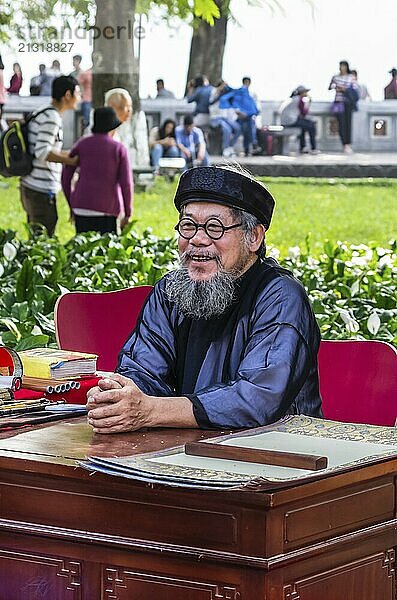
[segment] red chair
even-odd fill
[[[152,288],[150,285],[109,292],[69,292],[59,297],[56,303],[54,316],[57,342],[59,347],[63,349],[95,353],[99,355],[97,366],[98,370],[113,371],[117,364],[117,356],[128,336],[135,326],[138,315],[145,300]]]
[[[390,426],[395,426],[397,415],[397,350],[392,346],[384,342],[376,341],[359,341],[322,341],[320,345],[319,362],[320,391],[322,396],[324,416],[328,419],[345,422]]]

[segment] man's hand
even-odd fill
[[[61,163],[62,164],[73,167],[77,167],[79,163],[79,156],[77,155],[71,157],[68,151],[57,151],[52,149],[46,156],[45,160],[49,162]]]
[[[101,379],[87,394],[88,423],[92,426],[95,433],[118,433],[132,431],[147,427],[160,427],[197,428],[198,424],[194,416],[192,403],[185,397],[161,397],[149,396],[142,392],[132,380],[117,374],[112,374],[109,378]]]
[[[166,137],[168,138],[164,138],[163,142],[163,146],[167,148],[168,148],[176,146],[176,142],[174,138],[170,137]]]
[[[97,386],[88,391],[87,398],[88,423],[92,426],[95,433],[115,433],[132,431],[153,425],[151,416],[154,408],[153,398],[140,391],[133,381],[118,374],[114,374],[110,377],[99,381]]]
[[[65,162],[66,165],[74,167],[77,167],[79,163],[79,156],[77,155],[72,157],[68,156],[67,157],[67,162]]]
[[[192,156],[192,154],[190,150],[182,145],[181,143],[179,146],[178,146],[181,151],[185,157],[185,158],[190,159]]]

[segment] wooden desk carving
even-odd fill
[[[219,436],[219,432],[202,432],[195,430],[158,430],[111,436],[93,435],[84,418],[0,435],[0,600],[65,600],[345,600],[396,600],[395,555],[397,540],[395,430],[322,422],[316,427],[304,417],[279,424],[270,431],[273,447],[284,430],[289,445],[300,436],[318,438],[317,449],[326,443],[341,452],[349,438],[362,441],[372,456],[353,452],[344,460],[327,455],[330,463],[325,470],[307,472],[300,478],[285,468],[289,476],[255,476],[255,469],[271,468],[249,462],[236,467],[230,459],[232,482],[216,473],[212,485],[188,482],[176,487],[153,477],[131,478],[86,470],[77,464],[87,458],[131,460],[133,454],[164,476],[162,460],[169,460],[168,469],[182,469],[172,463],[184,445],[194,442],[253,445],[256,432],[247,432]],[[307,439],[299,452],[310,447]],[[185,468],[197,474],[198,466]],[[191,455],[188,460],[208,460]],[[260,477],[263,491],[258,492]]]

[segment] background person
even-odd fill
[[[16,62],[16,63],[13,64],[13,74],[10,81],[10,85],[7,89],[8,93],[11,94],[19,95],[20,90],[22,86],[23,80],[22,72],[21,69],[20,64]]]
[[[41,77],[40,96],[51,96],[52,85],[53,81],[61,75],[60,66],[60,62],[56,59],[54,59],[50,68],[45,68],[44,72],[41,73]]]
[[[159,167],[159,162],[162,157],[171,158],[175,158],[180,157],[180,151],[177,145],[175,137],[175,131],[176,123],[171,119],[166,119],[161,126],[152,128],[149,135],[149,146],[151,158],[151,162],[154,167],[156,172],[158,173]]]
[[[196,105],[193,112],[194,122],[197,127],[201,127],[209,125],[210,118],[209,113],[209,106],[210,98],[213,87],[209,83],[209,81],[206,75],[198,75],[195,79],[189,82],[188,91],[186,98],[188,103],[194,102]]]
[[[193,166],[208,166],[210,163],[206,148],[206,144],[202,130],[198,127],[194,125],[193,118],[190,114],[184,117],[184,124],[176,127],[175,132],[176,144],[186,161],[186,168],[189,168]]]
[[[351,147],[352,129],[352,113],[354,109],[351,101],[346,97],[345,93],[348,88],[355,86],[355,82],[354,77],[351,73],[348,61],[340,61],[339,66],[339,73],[333,76],[328,89],[335,90],[335,99],[333,104],[331,110],[338,120],[339,130],[339,134],[345,154],[351,154],[353,151]]]
[[[81,103],[82,123],[83,131],[89,127],[90,121],[90,117],[92,106],[92,85],[93,77],[92,68],[86,70],[79,73],[78,80],[81,91]]]
[[[351,74],[352,74],[358,90],[359,98],[360,100],[367,101],[372,101],[367,85],[358,81],[358,73],[356,69],[351,69]]]
[[[71,157],[77,156],[79,160],[79,177],[73,190],[72,181],[76,166],[65,166],[62,175],[62,187],[66,198],[71,208],[77,233],[89,231],[109,232],[117,233],[117,218],[122,214],[120,225],[122,229],[128,224],[132,211],[132,197],[133,187],[130,166],[127,151],[123,144],[116,140],[109,134],[122,124],[112,107],[103,107],[94,110],[94,121],[91,135],[79,139],[70,152]]]
[[[397,70],[396,68],[392,68],[389,72],[391,74],[392,78],[390,82],[384,89],[384,99],[386,100],[397,99]]]
[[[76,166],[79,158],[70,156],[68,152],[62,151],[63,135],[62,115],[66,110],[75,109],[79,99],[77,81],[71,77],[62,76],[55,79],[52,84],[52,100],[50,105],[35,118],[30,120],[28,126],[28,135],[30,152],[33,156],[33,168],[31,172],[21,179],[20,193],[23,207],[27,214],[28,223],[32,225],[39,224],[46,228],[48,235],[53,235],[58,218],[56,203],[56,194],[61,188],[61,177],[62,165]]]
[[[45,64],[40,64],[39,67],[39,75],[34,76],[30,81],[30,95],[33,96],[37,96],[42,95],[41,90],[46,69]]]
[[[174,99],[175,97],[174,93],[164,87],[164,80],[159,78],[156,82],[157,93],[156,98],[156,99],[160,99],[167,98]]]
[[[136,127],[135,114],[133,117],[133,105],[131,96],[129,92],[123,88],[114,88],[105,92],[105,106],[110,106],[115,110],[117,117],[121,122],[121,126],[112,132],[113,137],[118,141],[122,142],[127,150],[130,163],[132,167],[145,164],[149,165],[149,154],[146,119],[144,119],[145,135],[145,145],[141,144],[141,139],[136,137],[137,131]],[[139,115],[139,123],[143,122]],[[139,157],[145,157],[140,162]],[[145,160],[147,155],[147,162]]]
[[[114,88],[105,92],[105,106],[109,106],[113,108],[115,112],[117,117],[121,123],[125,123],[130,120],[133,112],[132,98],[128,91],[122,88]]]
[[[75,55],[72,57],[73,71],[69,74],[73,77],[77,80],[78,80],[79,76],[82,72],[81,63],[82,59],[82,55]]]
[[[229,101],[224,101],[224,96],[232,89],[222,79],[215,88],[211,92],[209,108],[210,112],[210,123],[211,127],[220,127],[222,132],[222,155],[229,158],[235,156],[235,152],[234,147],[240,135],[241,128],[237,120],[237,116],[236,112],[232,107]]]
[[[3,63],[1,55],[0,56],[0,131],[2,130],[3,126],[2,122],[3,114],[3,108],[6,101],[6,98],[4,82],[4,63]]]
[[[229,102],[235,110],[237,115],[237,119],[243,135],[243,142],[245,155],[247,156],[251,153],[253,148],[257,146],[256,127],[256,116],[260,114],[258,104],[254,96],[250,92],[251,79],[245,76],[242,81],[243,85],[236,90],[230,91],[224,95],[223,100]]]
[[[316,125],[314,121],[307,116],[309,111],[310,101],[308,94],[309,89],[304,86],[298,86],[291,94],[290,98],[281,104],[279,109],[281,126],[290,127],[297,127],[301,129],[301,133],[299,137],[300,149],[301,154],[305,151],[305,134],[308,133],[310,141],[311,153],[317,155],[316,142]]]
[[[320,333],[306,293],[300,283],[272,258],[265,258],[264,236],[271,223],[274,200],[264,186],[249,176],[231,169],[215,167],[200,167],[183,173],[173,200],[180,216],[178,221],[180,267],[160,280],[149,295],[135,328],[119,356],[118,372],[88,392],[88,422],[98,433],[115,433],[148,427],[231,428],[255,427],[273,422],[287,414],[304,414],[322,417],[317,365]]]

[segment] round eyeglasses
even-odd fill
[[[212,217],[202,224],[196,222],[189,218],[182,218],[174,228],[182,238],[189,240],[193,238],[197,233],[199,228],[203,229],[208,237],[214,240],[218,240],[223,236],[225,232],[234,228],[240,227],[243,223],[239,223],[229,226],[224,226],[220,220],[214,217]]]

